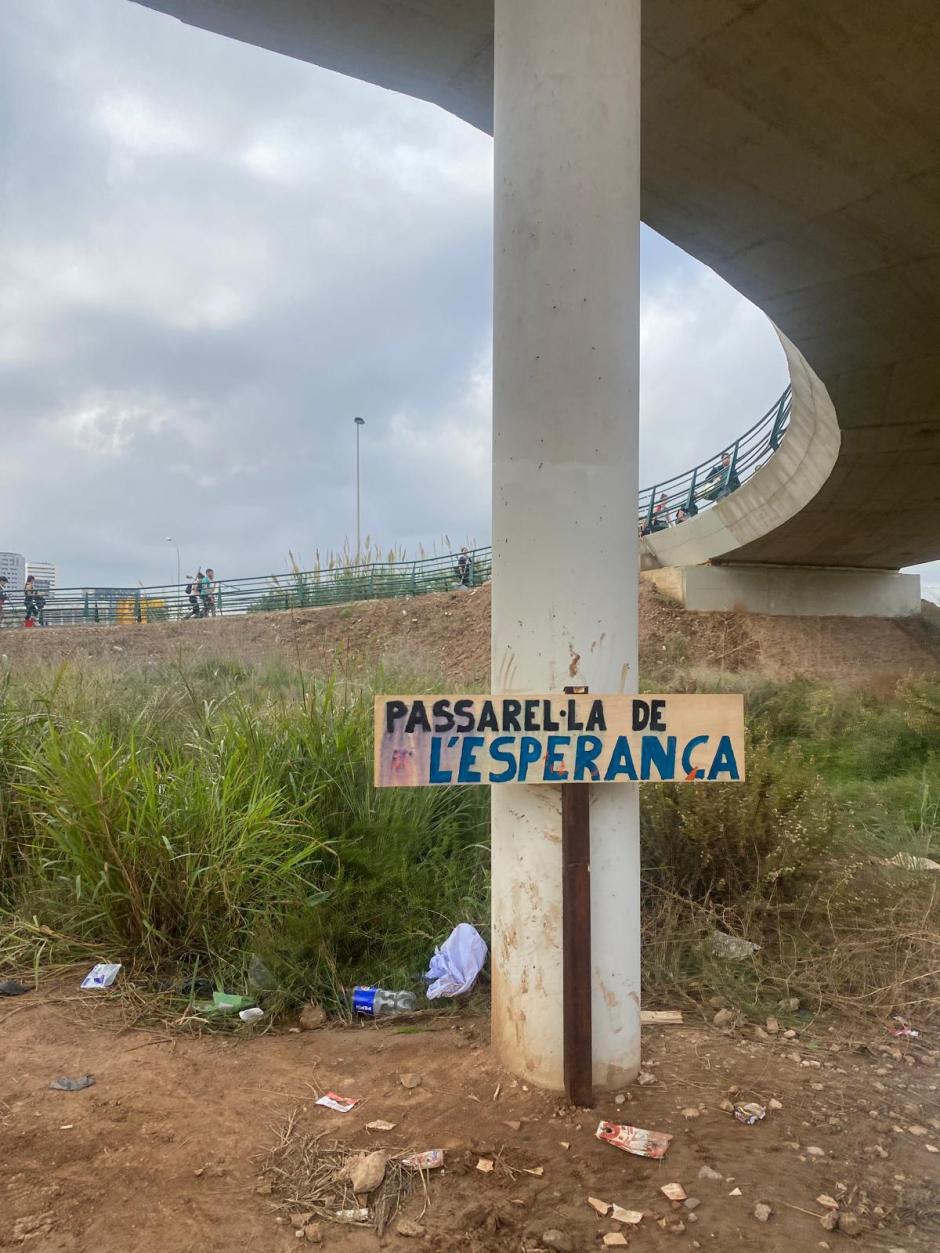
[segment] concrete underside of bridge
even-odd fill
[[[791,517],[775,511],[769,531],[750,526],[713,560],[892,569],[940,557],[940,74],[940,8],[930,0],[644,0],[642,23],[642,217],[648,224],[715,270],[767,313],[804,356],[832,398],[839,448],[821,482]],[[199,26],[435,102],[480,128],[492,131],[494,0],[144,0],[148,5]],[[700,559],[679,550],[662,564],[687,564]],[[686,531],[690,552],[701,548],[700,538]],[[766,504],[755,481],[753,509]]]

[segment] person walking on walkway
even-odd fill
[[[189,601],[191,607],[186,619],[198,618],[202,616],[199,598],[199,592],[201,581],[204,577],[200,568],[195,577],[189,575],[189,581],[185,586],[184,591]]]
[[[204,574],[200,574],[199,587],[204,617],[216,616],[216,603],[214,587],[215,579],[214,570],[208,566]]]
[[[36,587],[34,576],[30,575],[26,579],[24,587],[24,627],[44,626],[43,617],[43,612],[45,600]]]

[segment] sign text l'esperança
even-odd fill
[[[527,694],[478,696],[377,696],[375,702],[375,783],[378,787],[516,783],[539,784],[657,781],[719,782],[738,781],[744,778],[744,724],[742,695],[590,695]]]

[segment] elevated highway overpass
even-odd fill
[[[642,0],[600,0],[139,0],[184,21],[434,102],[494,135],[493,691],[628,690],[636,683],[636,528],[640,209],[645,222],[712,268],[768,314],[784,338],[794,394],[790,429],[778,452],[743,487],[671,533],[647,537],[648,564],[720,572],[733,602],[784,587],[781,566],[804,609],[835,580],[851,579],[863,604],[898,613],[892,585],[898,568],[940,556],[940,39],[940,10],[929,0]],[[505,1064],[548,1088],[562,1086],[560,790],[508,785],[493,790],[493,1043]],[[590,786],[594,1082],[610,1088],[631,1080],[639,1066],[639,825],[636,787]]]

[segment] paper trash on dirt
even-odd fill
[[[711,953],[717,957],[731,961],[740,961],[752,956],[759,949],[758,945],[744,939],[715,930],[710,933],[706,940],[706,946]]]
[[[669,1183],[660,1187],[660,1191],[669,1199],[678,1202],[683,1201],[687,1199],[687,1194],[683,1186],[678,1183]]]
[[[93,1086],[96,1082],[94,1076],[90,1075],[82,1075],[77,1079],[73,1079],[66,1077],[60,1077],[50,1083],[49,1087],[54,1090],[71,1091],[78,1091]]]
[[[611,1208],[610,1217],[616,1221],[630,1225],[637,1225],[641,1223],[644,1215],[642,1211],[626,1209],[614,1203]]]
[[[354,1098],[344,1097],[330,1091],[319,1098],[314,1104],[327,1107],[338,1112],[346,1113],[350,1111],[359,1103],[361,1098]]]
[[[428,1170],[441,1168],[443,1164],[444,1153],[442,1149],[434,1149],[412,1154],[402,1159],[402,1165],[416,1170]]]
[[[369,1209],[366,1207],[336,1211],[333,1216],[336,1221],[344,1223],[364,1223],[369,1221]]]
[[[673,1138],[671,1134],[648,1130],[625,1124],[617,1124],[602,1120],[599,1124],[595,1134],[598,1139],[635,1155],[659,1160],[663,1158]]]
[[[883,858],[877,859],[882,865],[895,866],[910,870],[916,870],[936,872],[940,870],[940,863],[932,859],[903,852],[899,852],[891,858]]]
[[[892,1021],[897,1025],[888,1028],[889,1033],[892,1037],[899,1038],[908,1038],[917,1039],[920,1035],[920,1031],[914,1028],[901,1016],[895,1016]]]
[[[264,1015],[264,1011],[259,1007],[250,1007],[240,1011],[238,1016],[243,1021],[247,1023],[253,1022],[261,1019]]]
[[[435,950],[424,978],[430,981],[427,993],[428,999],[457,996],[468,991],[473,985],[486,959],[488,950],[485,942],[473,926],[467,923],[461,923],[455,927],[443,944]]]
[[[734,1115],[737,1120],[747,1125],[753,1125],[762,1120],[766,1115],[766,1108],[758,1103],[744,1103],[734,1105]]]
[[[387,1132],[393,1130],[398,1124],[379,1119],[370,1122],[366,1124],[366,1129],[375,1132]]]
[[[122,967],[122,963],[100,963],[95,965],[82,982],[79,988],[86,990],[110,987]]]

